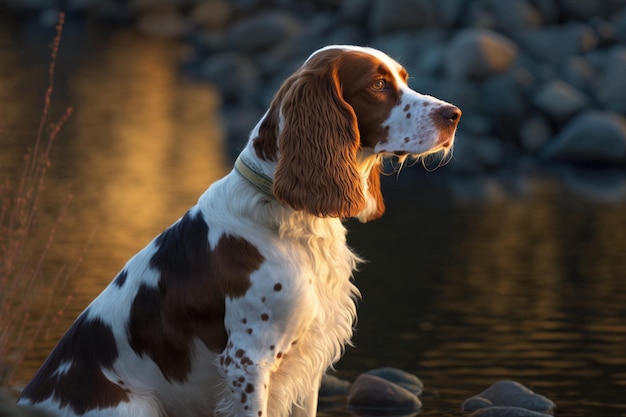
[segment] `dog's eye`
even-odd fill
[[[375,80],[370,86],[370,88],[376,91],[379,91],[385,88],[386,84],[385,80],[381,79],[377,79],[379,80]]]

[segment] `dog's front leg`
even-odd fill
[[[224,391],[221,397],[221,402],[218,406],[218,415],[231,416],[239,416],[262,417],[267,416],[267,410],[268,388],[270,371],[267,361],[253,354],[249,355],[246,350],[230,341],[227,347],[219,357],[219,364],[225,382]]]

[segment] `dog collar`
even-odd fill
[[[272,190],[273,188],[273,183],[272,179],[251,166],[252,165],[240,155],[239,155],[235,162],[235,170],[257,190],[269,197],[275,198]]]

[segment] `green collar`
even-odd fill
[[[234,169],[256,189],[267,196],[275,199],[272,189],[273,187],[273,180],[252,167],[249,162],[245,161],[243,157],[240,155],[235,162]]]

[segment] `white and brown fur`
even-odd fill
[[[386,54],[370,48],[334,45],[316,51],[279,89],[269,109],[252,132],[241,155],[255,170],[273,180],[273,196],[260,192],[236,170],[210,186],[192,209],[132,258],[106,289],[81,314],[21,394],[20,401],[67,416],[249,416],[254,417],[315,416],[321,375],[340,357],[352,334],[359,292],[350,279],[359,260],[346,245],[346,232],[341,219],[355,216],[364,222],[380,217],[385,212],[380,187],[380,166],[383,155],[422,155],[451,149],[460,112],[456,107],[432,97],[419,94],[408,88],[406,71]]]

